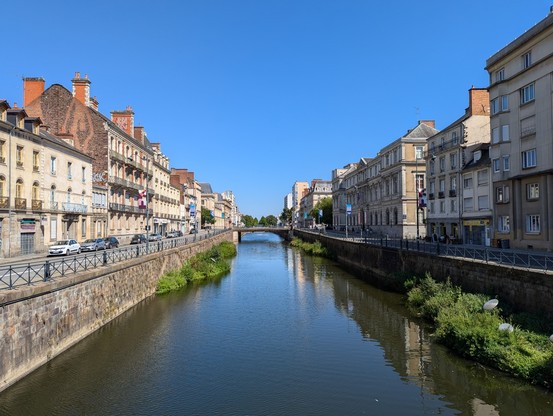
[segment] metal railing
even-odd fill
[[[481,262],[488,264],[492,263],[503,266],[516,267],[528,270],[540,270],[545,273],[553,270],[553,253],[528,250],[523,250],[499,248],[458,244],[447,244],[439,242],[430,242],[423,240],[389,238],[386,236],[381,236],[361,235],[358,231],[349,235],[347,240],[355,242],[361,244],[367,244],[382,247],[388,247],[403,250],[422,252],[432,255],[454,257],[461,258],[468,261]],[[302,232],[309,232],[315,234],[322,234],[328,237],[342,239],[346,240],[344,233],[332,231],[322,231],[307,229],[301,229]]]
[[[153,253],[184,246],[191,243],[201,241],[222,233],[227,230],[214,230],[204,234],[196,234],[135,245],[89,253],[56,258],[52,257],[45,261],[30,262],[26,263],[4,265],[0,266],[0,290],[11,289],[27,285],[28,286],[42,282],[46,282],[72,274],[126,261]]]

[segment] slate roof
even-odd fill
[[[431,127],[426,124],[422,123],[419,123],[418,126],[409,131],[405,136],[402,137],[407,138],[427,138],[432,136],[438,133],[440,131],[436,129]]]
[[[208,183],[200,183],[201,190],[202,194],[212,194],[213,192],[211,185]]]

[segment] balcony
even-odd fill
[[[111,158],[117,160],[121,162],[126,162],[125,157],[121,154],[117,152],[112,150],[110,153]]]
[[[144,215],[146,215],[146,209],[138,207],[139,206],[130,205],[115,203],[110,203],[109,206],[109,210],[114,211],[122,212],[133,213]],[[149,209],[147,214],[152,215],[153,214],[153,210]]]
[[[4,209],[8,209],[9,207],[9,197],[0,197],[0,208]]]
[[[71,203],[62,203],[62,211],[71,213],[86,214],[87,212],[87,206],[83,204]]]
[[[27,209],[27,199],[25,198],[15,198],[15,209],[21,209],[19,210]]]
[[[18,161],[17,160],[16,165],[18,168],[22,168],[23,166],[23,161]]]
[[[43,201],[42,200],[32,199],[31,204],[33,212],[34,211],[42,211],[43,203]]]
[[[428,199],[432,200],[435,199],[435,194],[433,193],[429,193],[428,195]]]
[[[58,202],[52,201],[50,201],[49,205],[49,209],[52,211],[57,211],[58,209]]]
[[[445,192],[443,191],[439,191],[438,194],[438,198],[441,199],[445,198]]]
[[[449,191],[449,197],[456,197],[457,195],[456,190],[454,189],[450,190]]]
[[[6,160],[4,156],[0,156],[0,162],[1,164],[5,164],[6,162]]]

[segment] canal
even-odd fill
[[[248,234],[241,242],[230,274],[215,282],[190,287],[181,292],[147,300],[0,394],[0,415],[436,415],[551,415],[552,394],[454,356],[432,342],[426,329],[408,315],[398,295],[379,291],[345,272],[328,260],[308,257],[282,243],[279,237],[269,234]]]

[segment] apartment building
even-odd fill
[[[551,208],[553,199],[553,103],[551,99],[553,92],[553,12],[485,61],[489,75],[490,112],[492,176],[494,192],[494,239],[503,241],[513,248],[531,248],[553,250],[553,212]]]
[[[352,213],[348,213],[348,209],[346,199],[346,177],[355,171],[357,167],[357,163],[350,163],[342,168],[338,168],[333,170],[331,175],[332,197],[333,202],[332,207],[333,211],[332,215],[333,221],[332,227],[338,230],[345,229],[348,216]]]
[[[315,179],[311,181],[311,185],[304,194],[300,202],[301,222],[302,227],[313,227],[317,222],[318,224],[320,219],[311,217],[311,211],[314,209],[318,202],[325,198],[332,198],[332,182],[319,179]]]
[[[420,120],[416,126],[408,131],[405,135],[395,140],[380,150],[375,158],[368,160],[356,182],[355,197],[351,200],[353,204],[357,204],[359,215],[358,227],[367,229],[371,234],[401,238],[425,237],[424,216],[424,208],[419,206],[419,193],[424,189],[425,177],[425,168],[423,158],[427,143],[427,139],[437,133],[434,120]]]
[[[436,134],[427,139],[427,150],[425,164],[427,176],[427,233],[435,238],[447,239],[459,242],[463,240],[462,222],[463,212],[470,212],[490,209],[489,205],[480,207],[477,200],[472,199],[473,195],[467,196],[466,203],[471,205],[463,205],[464,197],[463,193],[465,189],[471,193],[473,188],[466,188],[467,183],[461,176],[465,162],[465,149],[479,143],[489,143],[490,139],[489,95],[486,88],[472,88],[468,92],[468,106],[462,116]],[[458,187],[463,179],[463,188]],[[485,199],[480,199],[483,204]]]
[[[462,227],[463,229],[462,240],[465,244],[470,244],[488,246],[492,245],[491,233],[493,220],[492,209],[492,194],[491,161],[489,157],[489,143],[474,144],[463,151],[466,162],[463,166],[462,171],[462,186],[460,190],[462,197]]]
[[[199,182],[195,180],[194,172],[191,172],[183,168],[172,168],[171,170],[170,181],[173,187],[182,189],[180,197],[180,203],[181,207],[179,211],[181,220],[179,230],[185,234],[186,234],[193,230],[199,230],[201,227],[201,209],[198,208],[201,200],[201,186]]]
[[[23,84],[25,109],[31,116],[38,117],[48,126],[53,134],[59,137],[67,136],[78,150],[92,157],[92,179],[96,185],[108,184],[108,217],[107,234],[118,236],[123,242],[135,233],[145,231],[147,221],[151,222],[153,211],[150,203],[155,193],[151,183],[153,175],[154,153],[143,127],[134,125],[134,113],[129,106],[124,110],[111,111],[111,118],[106,117],[98,111],[98,100],[90,94],[90,81],[87,76],[82,77],[78,72],[72,80],[72,92],[57,83],[44,90],[45,82],[43,78],[23,78]],[[140,196],[146,191],[146,198]]]
[[[88,210],[92,200],[92,185],[91,181],[92,159],[74,148],[72,140],[66,135],[64,140],[50,134],[44,129],[40,129],[41,123],[40,117],[29,117],[24,108],[11,108],[6,101],[0,100],[0,257],[9,257],[46,251],[48,245],[58,239],[73,238],[80,240],[88,238],[95,226]]]
[[[169,158],[161,152],[161,143],[151,143],[153,154],[153,173],[154,181],[153,186],[154,192],[152,204],[153,212],[153,232],[165,236],[168,231],[178,231],[180,226],[180,218],[179,214],[180,210],[181,188],[172,185],[170,180],[171,172],[169,165]]]

